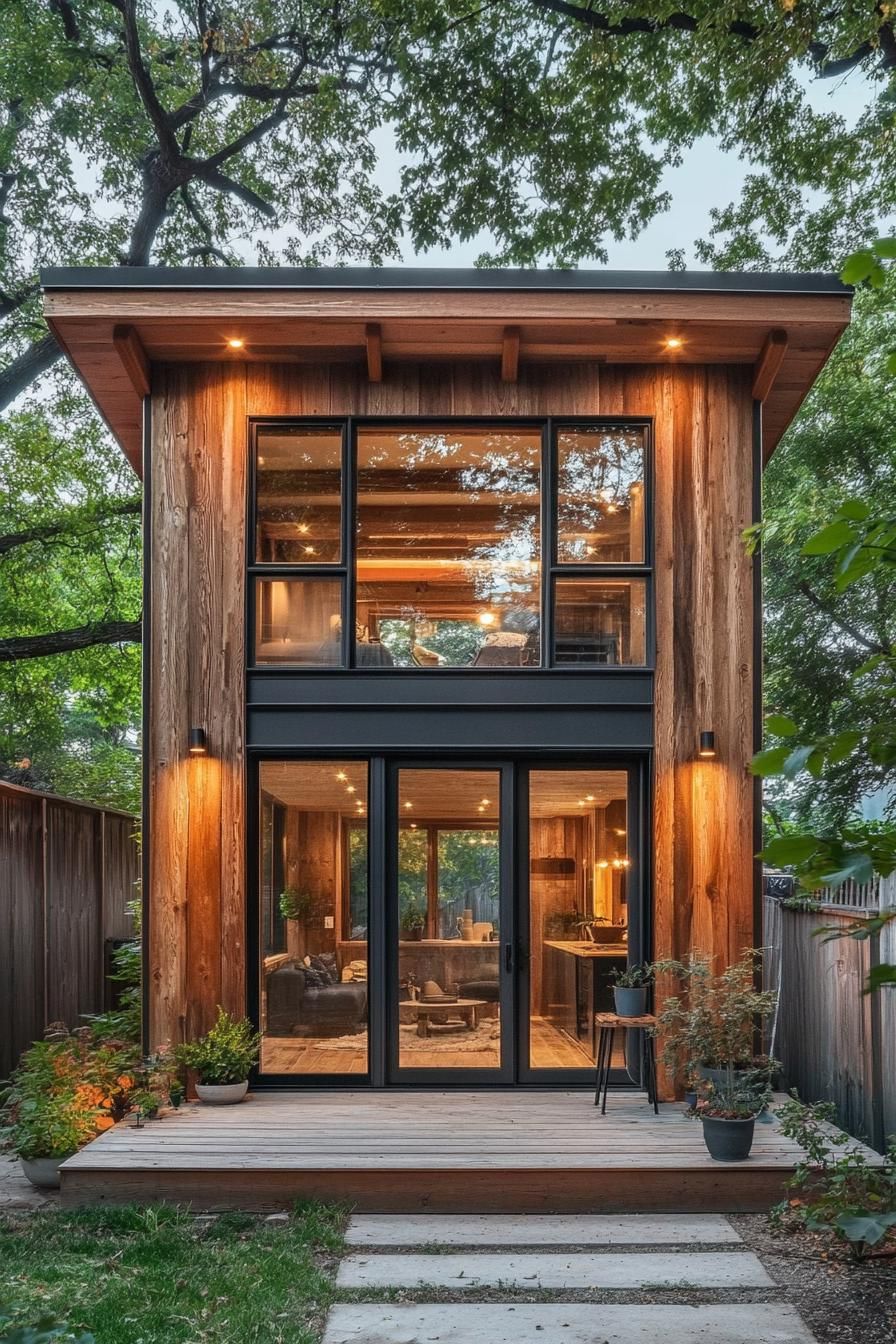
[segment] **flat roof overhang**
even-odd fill
[[[383,362],[492,360],[512,382],[519,364],[591,360],[615,364],[745,364],[754,371],[754,394],[763,404],[763,447],[769,457],[849,321],[852,291],[831,274],[515,270],[169,268],[60,268],[41,272],[45,314],[52,330],[137,472],[141,469],[142,399],[149,387],[154,362],[366,363],[370,377],[377,379]],[[243,342],[237,351],[227,345],[235,338]]]

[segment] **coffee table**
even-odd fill
[[[443,1022],[448,1015],[453,1014],[459,1016],[469,1030],[474,1030],[478,1024],[478,1015],[479,1009],[487,1006],[486,1000],[462,998],[452,1002],[428,1003],[420,1001],[404,1002],[401,1007],[415,1010],[418,1037],[429,1038],[431,1023],[434,1017],[438,1020],[441,1014]]]

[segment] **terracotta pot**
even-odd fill
[[[60,1185],[60,1177],[59,1168],[72,1154],[68,1154],[62,1157],[45,1157],[29,1159],[20,1156],[20,1163],[24,1175],[35,1187],[45,1189],[58,1189]]]
[[[248,1092],[248,1080],[233,1084],[196,1084],[197,1097],[206,1104],[213,1105],[223,1105],[234,1104],[242,1101]]]
[[[711,1157],[718,1161],[743,1161],[748,1158],[753,1142],[755,1118],[737,1119],[728,1119],[719,1117],[701,1116],[704,1140]]]

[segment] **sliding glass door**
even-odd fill
[[[438,1086],[591,1083],[595,1066],[594,1013],[612,1007],[613,972],[645,955],[641,769],[596,758],[575,763],[484,761],[404,761],[375,758],[265,761],[258,766],[256,1012],[263,1034],[260,1080]]]
[[[434,1080],[473,1073],[478,1081],[511,1079],[512,1049],[509,976],[512,972],[509,901],[510,823],[504,804],[510,785],[508,768],[440,766],[398,765],[391,774],[392,817],[387,905],[389,948],[388,966],[390,1037],[387,1055],[389,1077],[397,1082]]]

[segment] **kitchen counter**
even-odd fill
[[[628,947],[626,943],[596,944],[575,941],[545,940],[543,945],[582,959],[607,958],[627,957]]]

